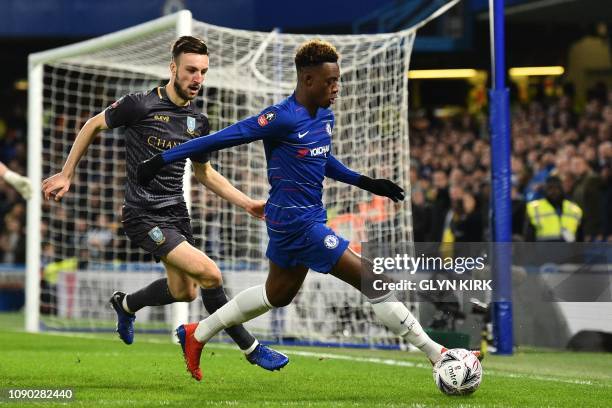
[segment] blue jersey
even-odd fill
[[[334,115],[330,109],[319,108],[314,117],[309,114],[308,110],[297,102],[294,94],[278,104],[265,109],[258,115],[250,117],[215,133],[186,142],[162,153],[162,158],[166,164],[194,156],[258,140],[263,140],[267,164],[267,175],[270,186],[269,197],[266,206],[266,222],[269,230],[279,234],[300,232],[315,223],[325,223],[327,220],[325,207],[322,202],[323,181],[326,176],[348,184],[356,185],[361,175],[348,169],[333,156],[331,138],[334,127]]]

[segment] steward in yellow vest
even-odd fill
[[[582,240],[581,221],[582,223],[582,209],[576,204],[564,198],[561,180],[557,176],[552,176],[547,178],[545,186],[545,197],[541,199],[528,202],[526,208],[527,212],[525,234],[526,241],[576,242]]]

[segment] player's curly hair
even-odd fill
[[[192,53],[204,55],[208,55],[208,51],[206,43],[200,38],[191,36],[182,36],[176,40],[172,46],[171,50],[172,52],[172,59],[175,60],[183,53]]]
[[[299,70],[306,67],[316,66],[325,63],[335,63],[339,60],[339,55],[335,47],[330,43],[326,41],[318,39],[310,40],[302,44],[298,49],[295,56],[295,61],[296,69]]]

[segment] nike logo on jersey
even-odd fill
[[[300,139],[307,135],[309,132],[309,130],[304,132],[299,132],[298,134],[298,138],[300,138]]]

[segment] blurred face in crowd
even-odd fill
[[[419,179],[417,170],[415,167],[411,167],[410,170],[410,183],[413,187],[414,186],[417,184],[418,180]]]
[[[608,123],[602,123],[599,125],[598,132],[598,140],[603,142],[604,141],[612,140],[612,122]]]
[[[523,171],[524,169],[524,164],[522,160],[518,157],[513,155],[511,158],[511,169],[512,173],[519,173]]]
[[[541,147],[544,149],[554,149],[555,145],[555,143],[552,137],[543,137],[542,140]]]
[[[577,154],[577,151],[575,146],[570,144],[571,145],[566,145],[561,151],[561,155],[569,159]]]
[[[18,219],[19,219],[25,216],[26,210],[25,206],[21,203],[18,203],[11,209],[10,214],[14,217]]]
[[[597,156],[595,148],[591,147],[587,147],[584,151],[583,156],[585,160],[589,163],[594,163],[596,160]]]
[[[480,161],[480,165],[487,169],[490,168],[490,163],[491,159],[490,150],[489,146],[485,146],[485,147],[482,152],[479,159]]]
[[[560,127],[564,129],[568,129],[570,126],[570,116],[568,112],[564,111],[565,112],[561,112],[559,116],[559,123]]]
[[[600,164],[603,164],[608,161],[612,159],[612,142],[608,141],[609,142],[602,143],[598,148],[598,157]]]
[[[538,156],[539,154],[537,150],[531,150],[527,155],[527,163],[532,164],[534,164],[538,162]]]
[[[607,105],[604,109],[602,114],[604,122],[605,122],[608,124],[612,124],[612,105]]]
[[[425,203],[425,196],[423,190],[422,190],[418,188],[417,189],[413,189],[411,196],[413,204],[414,205],[419,206],[423,206]]]
[[[542,155],[542,165],[545,166],[554,165],[555,161],[555,155],[551,152],[547,152]]]
[[[478,140],[474,142],[473,150],[474,154],[479,155],[483,154],[483,153],[487,147],[487,144],[482,140]]]
[[[559,105],[560,109],[566,110],[571,109],[571,104],[572,106],[571,100],[567,95],[563,95],[560,99],[559,101]]]
[[[554,204],[560,204],[563,199],[564,193],[563,195],[563,190],[562,185],[560,181],[554,181],[545,183],[545,188],[544,193],[547,200]]]
[[[587,102],[587,104],[585,108],[586,119],[597,119],[600,113],[602,107],[598,99],[592,99]]]
[[[461,159],[460,159],[462,167],[465,169],[469,170],[473,170],[476,166],[476,160],[473,154],[469,151],[465,150],[461,155]]]
[[[464,189],[459,185],[454,185],[450,187],[449,194],[451,201],[461,201],[463,197],[464,193]]]
[[[555,162],[555,167],[557,172],[562,175],[569,173],[570,164],[568,160],[563,156],[558,156]]]
[[[438,189],[444,189],[448,187],[448,178],[445,172],[443,171],[435,171],[433,175],[433,185]]]
[[[87,223],[85,219],[79,218],[78,218],[75,223],[75,227],[76,231],[81,233],[85,233],[87,229]]]
[[[104,214],[100,214],[97,219],[97,223],[99,228],[107,228],[109,224],[109,222],[107,216]]]
[[[15,233],[19,233],[21,230],[21,225],[18,219],[17,219],[13,217],[8,217],[5,221],[6,228],[8,232]]]
[[[431,146],[427,146],[424,150],[422,155],[420,159],[421,163],[425,165],[431,165],[433,161],[434,157]]]
[[[438,156],[443,156],[447,154],[448,152],[447,146],[443,143],[438,143],[440,144],[436,144],[435,149],[435,154]]]
[[[464,180],[464,174],[462,170],[456,167],[451,170],[451,172],[449,176],[449,184],[456,185],[458,185],[463,184]]]
[[[583,157],[577,156],[572,158],[570,168],[572,174],[578,177],[580,177],[585,174],[586,174],[588,170],[588,166],[586,161]]]

